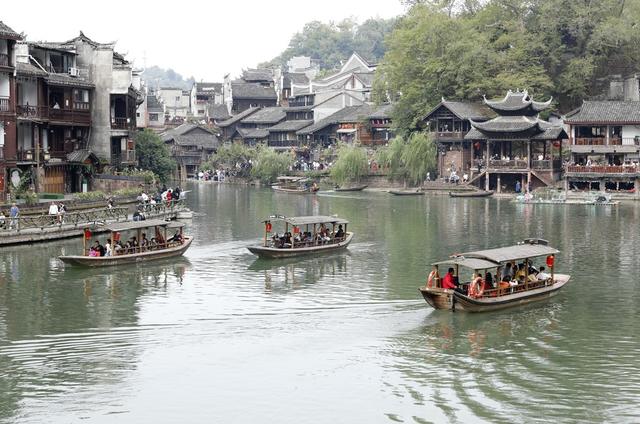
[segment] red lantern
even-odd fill
[[[272,224],[269,222],[268,221],[265,225],[265,228],[266,232],[270,233],[272,229]]]
[[[84,236],[85,240],[90,240],[92,235],[91,230],[87,228],[85,228],[84,231]]]
[[[295,234],[299,234],[300,232],[300,228],[296,226],[294,226],[293,229],[293,233]]]
[[[559,148],[561,144],[559,141],[555,141],[554,143],[553,141],[553,145],[555,148]]]
[[[475,142],[474,145],[475,150],[479,150],[480,148],[480,144],[479,142]]]
[[[116,242],[120,240],[120,235],[122,235],[118,232],[114,232],[113,237],[114,240],[112,241]]]
[[[549,268],[553,268],[554,264],[554,256],[552,255],[548,255],[546,259],[546,263]]]

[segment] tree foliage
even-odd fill
[[[167,87],[174,87],[184,89],[184,90],[191,89],[195,80],[193,76],[189,78],[185,78],[180,74],[170,68],[166,69],[156,66],[153,66],[146,68],[143,74],[143,78],[147,83],[148,86],[152,88]]]
[[[399,179],[407,181],[412,184],[419,184],[426,179],[427,173],[436,171],[436,157],[437,151],[435,143],[428,133],[420,132],[416,132],[406,137],[400,136],[395,137],[389,145],[379,149],[376,153],[376,159],[381,167],[388,170],[389,176],[393,179]]]
[[[333,165],[330,172],[331,177],[336,183],[341,185],[347,182],[355,181],[356,182],[368,174],[368,160],[366,150],[362,147],[343,144],[339,146],[337,159]]]
[[[387,51],[380,67],[373,94],[378,101],[385,96],[398,101],[394,114],[394,121],[401,133],[417,130],[419,121],[442,99],[481,101],[482,97],[502,97],[508,89],[527,89],[535,98],[544,99],[553,96],[560,111],[568,111],[579,105],[583,99],[599,94],[611,73],[624,75],[637,70],[640,59],[640,35],[637,19],[640,14],[640,0],[567,1],[563,0],[490,0],[483,2],[468,0],[418,0],[405,2],[411,7],[386,41]]]
[[[234,143],[232,144],[220,146],[217,150],[211,157],[209,161],[210,165],[209,168],[213,169],[220,167],[233,167],[237,164],[240,164],[248,162],[256,157],[256,149],[239,143]]]
[[[382,58],[385,52],[385,38],[394,28],[397,19],[370,18],[359,25],[353,19],[346,19],[337,23],[332,22],[326,23],[318,21],[313,21],[306,24],[303,29],[292,37],[286,50],[270,62],[259,66],[284,66],[289,59],[295,56],[307,56],[320,61],[321,69],[335,69],[355,51],[367,59],[376,62]]]
[[[275,182],[278,176],[286,174],[289,170],[293,163],[292,157],[287,153],[280,153],[268,147],[260,147],[257,151],[254,165],[251,170],[251,175],[265,183],[270,183]]]
[[[138,159],[139,167],[144,170],[149,170],[156,174],[163,183],[170,179],[174,170],[176,169],[176,163],[172,158],[169,149],[157,134],[148,129],[144,129],[143,131],[136,133],[135,140],[136,148],[136,152]]]

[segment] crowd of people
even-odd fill
[[[537,268],[528,261],[517,264],[514,262],[508,262],[503,266],[497,267],[495,277],[491,272],[487,271],[484,275],[474,275],[472,278],[472,283],[460,283],[457,276],[454,275],[454,268],[449,268],[447,273],[442,280],[442,288],[455,290],[466,295],[473,295],[477,297],[478,293],[482,294],[486,290],[496,289],[501,288],[505,289],[517,286],[520,284],[546,281],[550,279],[551,275],[547,273],[544,265]],[[477,278],[478,289],[472,289],[473,283]]]
[[[325,224],[321,224],[318,230],[313,234],[309,231],[304,232],[298,231],[293,236],[291,232],[286,232],[281,235],[275,233],[271,238],[273,246],[279,248],[302,246],[317,245],[329,244],[332,242],[339,242],[344,240],[345,234],[343,227],[340,223],[337,229],[334,233],[327,228]]]
[[[159,231],[156,231],[155,237],[149,239],[145,233],[142,233],[139,241],[135,235],[124,242],[119,239],[119,233],[116,232],[118,239],[113,241],[109,238],[103,246],[97,238],[89,249],[88,255],[92,257],[110,256],[114,256],[137,253],[141,253],[149,251],[157,250],[169,247],[174,244],[183,244],[184,238],[180,231],[176,231],[173,236],[169,238],[165,241]]]
[[[13,203],[8,213],[8,217],[4,215],[3,211],[0,209],[0,229],[9,229],[9,230],[17,228],[17,221],[20,214],[20,210],[16,203]]]

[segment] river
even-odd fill
[[[62,253],[79,253],[79,239],[0,250],[0,422],[13,423],[176,423],[220,423],[551,422],[631,422],[640,420],[640,301],[638,276],[640,272],[640,205],[632,203],[610,206],[560,205],[518,205],[506,199],[451,199],[445,196],[396,197],[382,192],[330,193],[302,196],[228,185],[192,184],[188,196],[189,207],[203,214],[189,223],[188,230],[196,239],[183,259],[107,269],[89,270],[65,267],[55,258]],[[572,280],[552,301],[496,313],[470,314],[431,310],[418,292],[432,263],[452,253],[511,244],[527,237],[543,237],[560,250],[556,271],[572,274]],[[259,262],[244,247],[260,238],[263,218],[274,213],[289,215],[336,214],[349,220],[356,236],[348,251],[303,259]]]

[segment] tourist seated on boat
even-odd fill
[[[149,250],[155,250],[157,247],[158,243],[155,237],[154,237],[150,239],[148,247]]]
[[[129,253],[134,253],[138,250],[139,244],[137,239],[134,235],[129,241]]]
[[[512,280],[514,275],[514,271],[512,263],[507,263],[504,268],[503,272],[502,273],[502,281],[510,281]]]
[[[140,246],[142,251],[146,251],[148,249],[149,245],[149,241],[146,236],[146,233],[142,233],[141,235]]]
[[[141,213],[140,209],[139,209],[135,211],[133,215],[133,221],[141,221],[146,219],[144,215]]]
[[[182,244],[183,240],[182,236],[179,231],[176,231],[172,237],[167,240],[168,243],[177,243]]]
[[[543,281],[547,280],[551,278],[551,276],[545,272],[545,267],[541,265],[540,270],[536,276],[536,277],[538,281]]]
[[[98,255],[96,256],[105,256],[105,251],[106,253],[105,247],[100,244],[99,240],[95,240],[94,243],[94,247],[93,245],[94,250],[98,252]]]
[[[457,288],[457,284],[455,283],[454,270],[453,268],[449,268],[447,274],[443,277],[442,282],[442,288],[445,289],[455,289]]]
[[[486,272],[485,274],[484,281],[486,289],[491,289],[495,288],[494,280],[492,275],[491,272]]]
[[[119,240],[115,242],[113,248],[113,255],[121,255],[124,251],[124,247],[121,242]]]
[[[107,239],[106,241],[105,248],[105,255],[103,256],[112,256],[113,254],[113,250],[112,246],[111,239]]]
[[[342,224],[339,224],[337,232],[335,234],[335,239],[340,240],[343,238],[344,238],[345,234],[343,229]]]
[[[96,257],[100,256],[99,252],[92,246],[89,250],[89,256],[92,257]]]

